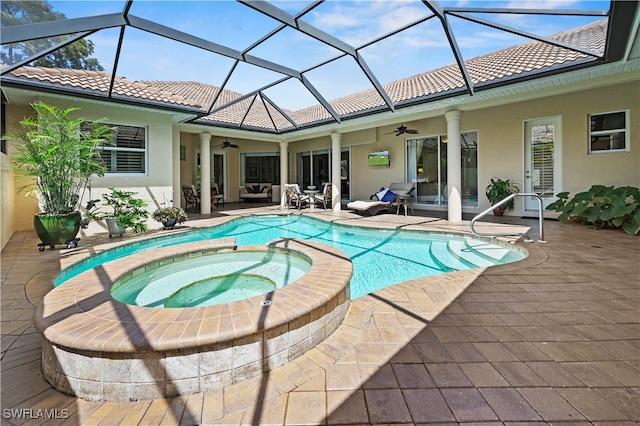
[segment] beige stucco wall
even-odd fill
[[[72,115],[79,116],[89,120],[105,119],[105,123],[125,125],[146,126],[148,130],[148,143],[152,148],[148,150],[148,173],[143,176],[109,175],[92,179],[91,190],[84,195],[83,204],[88,198],[98,199],[111,186],[137,192],[139,196],[148,202],[148,209],[152,211],[164,204],[169,204],[173,197],[171,173],[166,172],[171,170],[171,144],[172,130],[171,115],[154,112],[144,109],[119,106],[108,106],[80,100],[65,102],[43,96],[39,100],[62,107],[75,106],[81,109]],[[2,155],[3,168],[2,187],[2,247],[16,230],[33,230],[33,215],[38,212],[37,202],[34,197],[25,197],[23,193],[18,194],[18,188],[22,185],[21,181],[16,182],[10,171],[9,159]],[[17,133],[23,131],[18,123],[22,117],[32,114],[31,106],[10,104],[7,108],[6,114],[7,133]],[[16,141],[8,141],[9,157]]]
[[[3,154],[1,156],[2,160],[1,179],[2,186],[1,191],[2,205],[0,206],[1,222],[1,241],[3,248],[16,230],[29,230],[33,229],[33,217],[38,211],[37,202],[34,196],[29,196],[24,192],[19,192],[19,188],[27,184],[26,180],[17,180],[13,170],[13,165],[10,160],[12,154],[15,150],[15,144],[19,142],[15,140],[7,140],[7,155]],[[28,106],[17,106],[6,109],[6,118],[7,134],[19,133],[21,129],[19,122],[21,119],[32,114],[32,109]]]
[[[90,103],[77,102],[73,104],[81,108],[78,114],[88,120],[103,119],[110,124],[142,126],[147,128],[147,142],[149,146],[147,160],[147,175],[112,174],[92,179],[91,198],[99,198],[111,186],[137,192],[139,197],[145,199],[148,203],[148,209],[152,211],[163,205],[169,205],[173,198],[171,169],[172,171],[172,123],[170,115],[142,109],[119,106],[107,106]]]
[[[562,159],[563,177],[560,189],[574,194],[588,189],[595,184],[619,186],[628,185],[640,187],[640,141],[638,123],[640,119],[640,87],[637,82],[616,85],[555,96],[536,100],[471,111],[463,111],[461,131],[479,130],[479,189],[481,193],[491,177],[511,178],[524,183],[524,123],[528,120],[549,117],[560,117],[562,124]],[[588,154],[588,114],[603,113],[629,109],[629,152]],[[482,192],[479,197],[481,210],[490,206]],[[511,214],[517,215],[522,214],[521,201]]]
[[[563,172],[561,189],[572,194],[586,190],[593,184],[640,186],[640,143],[638,126],[633,124],[640,121],[640,86],[636,81],[594,89],[586,90],[506,105],[463,111],[460,131],[477,131],[479,140],[478,174],[479,208],[463,208],[470,211],[479,211],[490,206],[484,195],[484,188],[492,177],[510,178],[522,185],[525,176],[524,157],[524,125],[526,121],[549,117],[560,117],[562,124],[562,162]],[[393,133],[394,125],[341,134],[341,147],[349,147],[351,154],[351,199],[366,199],[379,188],[390,183],[404,180],[406,163],[405,135],[396,137]],[[630,110],[630,151],[622,153],[588,154],[588,114],[609,112],[619,110]],[[327,149],[331,147],[331,136],[324,136],[289,144],[291,180],[295,181],[296,154],[303,151]],[[409,127],[421,130],[419,134],[411,137],[430,136],[447,133],[447,122],[444,115],[403,123]],[[368,167],[367,156],[372,151],[389,150],[391,159],[391,167]],[[520,215],[524,213],[521,199],[513,211],[507,214]]]

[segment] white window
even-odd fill
[[[101,156],[104,162],[107,174],[146,174],[147,154],[147,142],[146,138],[147,132],[145,127],[141,127],[124,125],[115,125],[107,123],[103,124],[114,128],[113,144],[108,146],[104,146],[101,152]],[[87,122],[82,123],[83,130],[87,129],[92,123]]]
[[[628,123],[628,111],[619,111],[615,112],[593,114],[589,115],[589,153],[615,152],[628,151],[628,131],[627,127]]]

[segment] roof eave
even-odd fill
[[[97,100],[135,106],[145,107],[170,112],[200,116],[207,115],[201,109],[194,107],[182,106],[174,104],[149,100],[133,97],[126,97],[119,95],[112,95],[110,98],[106,93],[95,91],[29,80],[18,78],[4,76],[0,78],[0,86],[26,90],[32,90],[59,95],[66,95],[86,99]]]

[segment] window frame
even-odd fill
[[[100,122],[103,124],[110,127],[115,127],[117,128],[126,126],[129,127],[139,128],[144,130],[144,148],[126,148],[117,146],[117,137],[115,141],[116,145],[110,146],[103,146],[102,151],[123,152],[143,152],[143,158],[142,162],[144,170],[135,172],[127,172],[117,171],[113,172],[107,171],[105,173],[105,177],[132,177],[149,176],[149,127],[131,124],[114,123],[106,122]],[[94,121],[87,120],[86,123],[90,124]]]
[[[628,109],[624,109],[622,110],[618,110],[588,114],[587,117],[588,139],[587,137],[588,145],[588,154],[593,155],[628,152],[630,151],[630,135],[629,137],[630,127],[629,120],[630,114]],[[619,113],[624,113],[624,127],[622,128],[592,131],[591,125],[592,117],[602,116],[614,114],[618,114]],[[596,150],[593,149],[592,140],[593,136],[604,136],[611,135],[624,132],[624,148],[620,148]]]
[[[265,151],[263,152],[241,152],[239,156],[239,166],[240,182],[241,186],[253,183],[270,183],[262,180],[258,176],[258,182],[247,182],[247,166],[246,159],[249,157],[253,158],[262,157],[276,157],[277,159],[274,166],[276,168],[275,172],[277,177],[281,177],[280,162],[280,151]],[[273,185],[280,185],[280,181],[276,182],[269,182]],[[258,173],[262,173],[259,170]]]

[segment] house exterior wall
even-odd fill
[[[562,190],[572,193],[586,190],[593,184],[640,187],[640,133],[637,124],[640,120],[640,85],[634,81],[543,97],[533,100],[475,109],[462,109],[461,131],[478,131],[478,210],[488,208],[489,204],[484,195],[484,188],[491,177],[510,178],[522,183],[524,179],[524,121],[547,117],[561,117],[563,146],[562,159],[563,177]],[[110,186],[136,191],[148,201],[150,211],[175,198],[172,192],[172,169],[172,124],[170,115],[144,109],[94,103],[76,99],[66,102],[48,101],[63,106],[72,105],[80,107],[79,115],[89,120],[104,118],[110,123],[148,126],[148,173],[144,176],[107,176],[93,180],[91,198],[97,198]],[[395,136],[392,125],[341,134],[341,146],[351,150],[350,177],[351,199],[366,199],[382,186],[405,180],[406,156],[405,140],[407,136],[416,137],[446,134],[447,124],[443,115],[404,122],[406,126],[420,130],[419,134]],[[10,171],[10,154],[14,147],[13,141],[8,141],[9,156],[2,154],[2,203],[1,243],[3,247],[15,230],[32,230],[32,215],[37,212],[36,200],[16,194],[18,186]],[[588,154],[588,114],[609,112],[629,109],[629,152]],[[279,152],[279,144],[232,138],[233,143],[240,145],[239,149],[227,149],[227,199],[232,202],[237,201],[240,182],[240,152]],[[199,134],[182,131],[179,142],[186,147],[186,160],[180,162],[180,179],[182,184],[195,183],[195,154],[200,148]],[[331,148],[331,136],[325,135],[289,143],[289,181],[295,181],[296,153]],[[8,104],[6,113],[8,133],[19,132],[18,121],[32,112],[29,106]],[[390,152],[391,164],[389,168],[369,167],[367,163],[368,153],[385,149]],[[519,215],[523,214],[523,203],[519,202],[510,214]],[[211,142],[214,149],[223,139],[216,135]]]
[[[587,190],[594,184],[640,187],[640,138],[637,124],[640,119],[640,88],[636,81],[621,84],[548,97],[535,100],[470,111],[464,111],[461,124],[462,130],[479,130],[479,152],[479,193],[483,191],[490,178],[495,176],[514,179],[520,183],[524,182],[524,123],[528,120],[558,116],[562,120],[562,159],[563,179],[561,183],[562,191],[568,191],[572,195]],[[610,112],[629,109],[629,152],[588,154],[589,114]],[[482,192],[479,197],[480,209],[488,208],[489,204]],[[510,214],[519,215],[523,213],[521,201]]]
[[[640,130],[637,125],[640,120],[640,86],[636,81],[504,105],[472,110],[462,110],[461,131],[478,131],[478,177],[479,207],[475,210],[483,210],[491,206],[483,193],[486,185],[492,177],[508,178],[522,184],[525,176],[524,157],[524,121],[549,117],[560,117],[562,124],[562,157],[563,179],[561,183],[562,190],[573,194],[587,190],[594,184],[640,187]],[[366,130],[342,135],[342,146],[351,146],[351,177],[352,199],[366,199],[380,187],[405,179],[406,156],[405,143],[406,135],[399,136],[384,134],[381,129],[376,132]],[[589,114],[610,112],[629,109],[629,152],[588,154]],[[445,116],[440,116],[403,123],[408,127],[421,130],[418,135],[407,135],[412,138],[447,134]],[[380,150],[390,150],[391,166],[387,168],[368,167],[367,162],[367,153]],[[523,215],[523,204],[520,200],[514,210],[506,214]],[[301,151],[305,144],[294,144],[293,149]],[[325,147],[331,143],[327,136]]]
[[[143,176],[110,175],[94,178],[91,184],[91,191],[84,195],[82,205],[90,198],[97,199],[112,186],[137,192],[139,197],[148,201],[148,209],[152,211],[164,204],[169,204],[173,197],[171,173],[166,172],[172,168],[171,148],[172,142],[172,124],[170,115],[137,108],[131,108],[87,102],[80,99],[74,99],[66,102],[59,99],[50,99],[43,96],[38,99],[65,108],[72,105],[81,109],[71,117],[82,117],[89,121],[103,119],[109,124],[144,126],[147,130],[148,155],[147,160],[147,173]],[[2,173],[2,214],[1,225],[2,235],[1,240],[3,248],[15,231],[33,230],[33,217],[38,211],[37,200],[32,196],[25,197],[18,189],[25,184],[12,173],[10,158],[18,141],[8,139],[7,144],[8,155],[2,155],[2,170],[8,173]],[[8,104],[6,112],[7,134],[19,133],[23,130],[18,123],[22,118],[33,114],[32,108],[28,105]]]
[[[28,230],[33,229],[33,217],[38,211],[37,201],[34,196],[29,196],[24,192],[20,192],[18,189],[28,183],[28,180],[17,179],[13,171],[13,165],[11,161],[11,157],[16,148],[17,140],[7,140],[7,154],[0,154],[2,159],[1,188],[1,205],[0,210],[1,218],[1,241],[3,248],[16,230]],[[19,123],[23,118],[32,114],[33,110],[28,106],[12,106],[6,110],[6,118],[7,134],[19,133],[21,130]]]
[[[93,120],[103,118],[107,124],[142,126],[147,128],[147,173],[143,175],[109,174],[92,180],[91,198],[100,198],[104,192],[108,192],[108,187],[116,187],[136,192],[139,197],[148,202],[148,210],[152,211],[164,205],[171,205],[171,201],[174,197],[172,186],[172,176],[170,172],[172,168],[172,123],[170,115],[147,110],[118,107],[113,108],[95,104],[84,104],[80,102],[73,103],[80,107],[79,115],[88,120]]]

